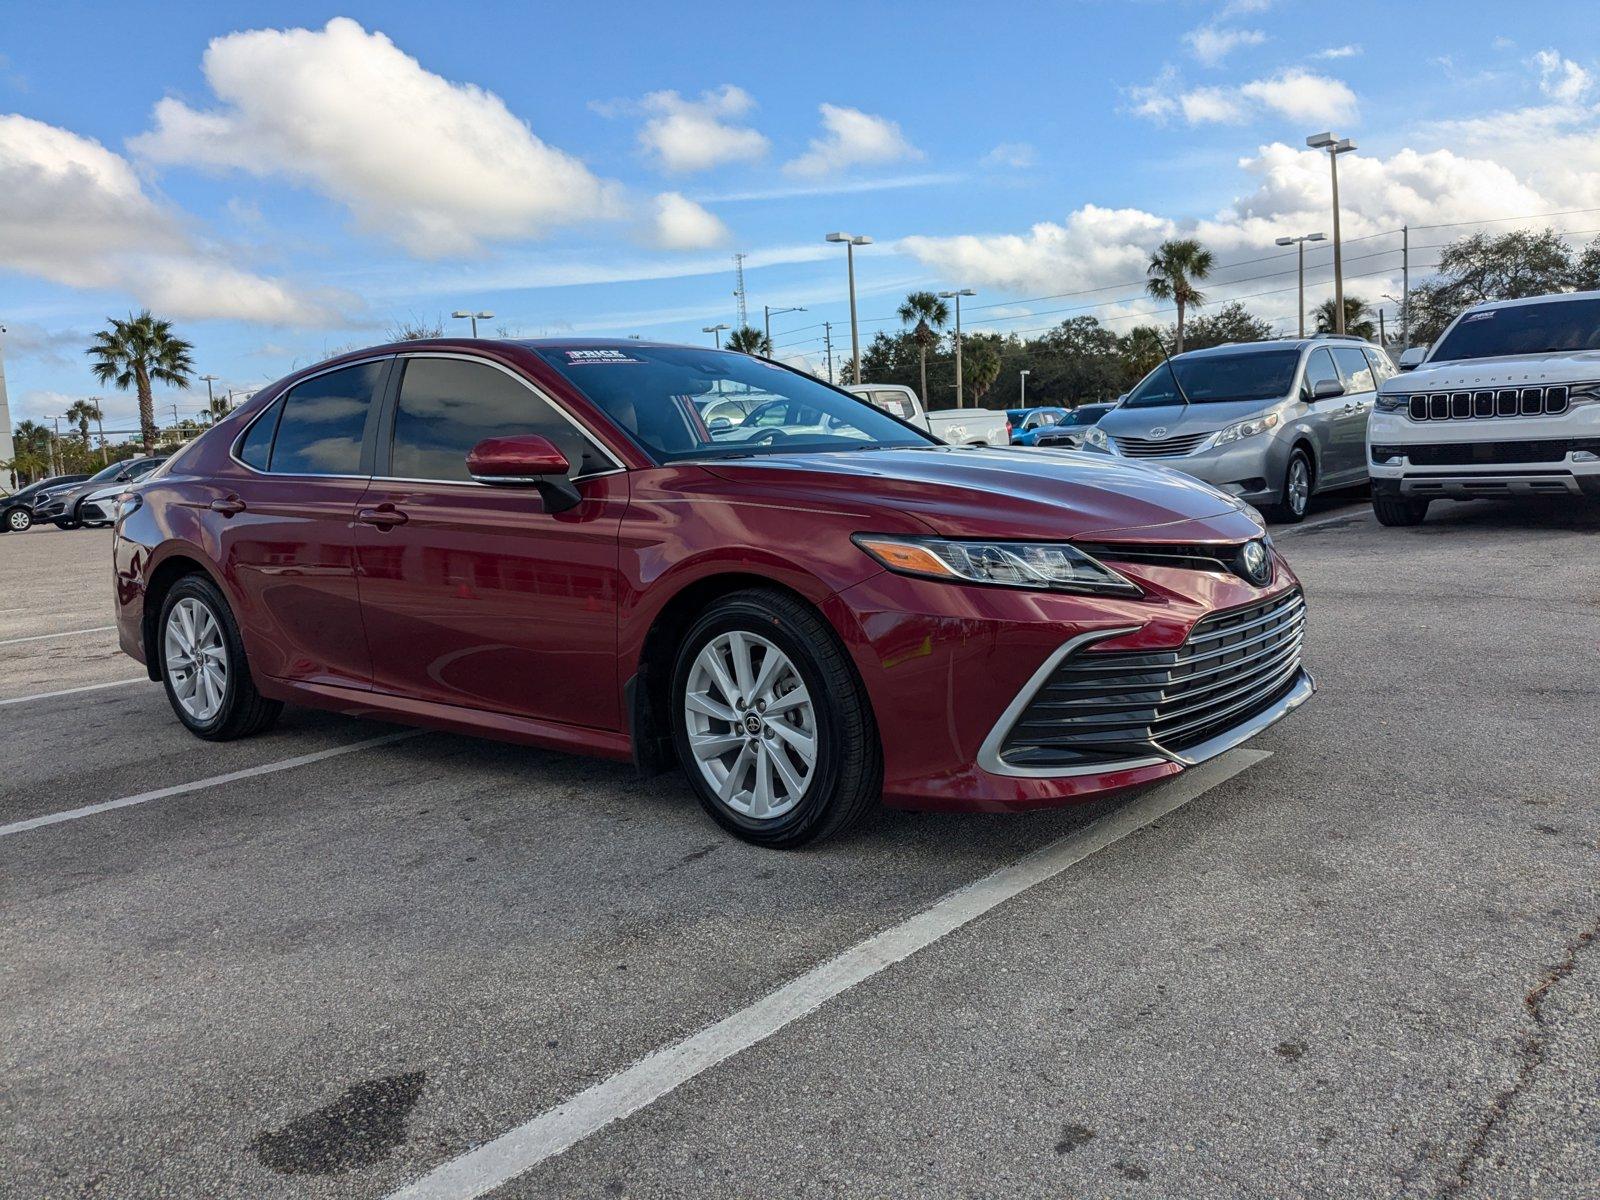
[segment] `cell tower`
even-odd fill
[[[742,251],[733,255],[736,271],[736,284],[735,295],[737,299],[738,322],[741,330],[749,326],[746,291],[743,268],[743,261],[748,255]]]

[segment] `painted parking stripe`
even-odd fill
[[[759,1043],[829,1001],[997,907],[1155,821],[1270,756],[1269,752],[1240,748],[1171,779],[1093,823],[940,899],[931,907],[871,937],[700,1032],[650,1054],[625,1069],[391,1194],[390,1200],[438,1200],[479,1196],[504,1184],[610,1124],[639,1111],[714,1066]]]
[[[112,631],[116,629],[115,625],[55,633],[36,635],[0,640],[0,647],[47,640],[52,640]]]
[[[6,699],[0,699],[0,706],[16,704],[76,694],[149,681],[147,675],[132,678],[76,687]]]
[[[253,777],[275,773],[419,736],[424,730],[406,730],[279,761],[122,798],[40,816],[0,826],[0,838],[47,826],[76,820],[105,812],[199,791]]]

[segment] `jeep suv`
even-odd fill
[[[1367,432],[1374,510],[1384,525],[1420,524],[1433,499],[1474,499],[1495,496],[1600,496],[1600,291],[1484,303],[1461,312],[1415,370],[1384,383]]]

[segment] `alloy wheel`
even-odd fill
[[[12,532],[25,532],[32,524],[30,515],[21,509],[13,509],[7,516],[7,524]]]
[[[221,624],[208,606],[195,597],[185,597],[177,602],[169,613],[164,634],[164,663],[176,700],[191,718],[201,724],[211,721],[221,711],[226,697],[229,665]]]
[[[773,643],[755,634],[737,630],[715,636],[701,649],[689,672],[683,702],[685,727],[695,766],[720,802],[734,813],[754,821],[774,820],[791,811],[801,801],[816,770],[818,727],[814,702],[793,661]]]
[[[1303,458],[1297,457],[1290,462],[1287,491],[1288,505],[1295,514],[1303,514],[1308,506],[1310,491],[1310,475],[1308,466]]]

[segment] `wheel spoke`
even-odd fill
[[[705,667],[727,704],[731,706],[739,697],[738,689],[728,674],[714,642],[703,649],[697,662]]]
[[[756,749],[754,771],[754,782],[750,807],[750,816],[754,818],[763,818],[769,815],[773,800],[771,755],[765,743],[759,743]]]
[[[746,739],[742,733],[714,734],[696,734],[690,733],[690,740],[695,756],[702,760],[709,760],[736,749],[745,743]]]
[[[718,796],[725,802],[731,801],[737,790],[751,756],[749,745],[744,745],[718,788]]]
[[[689,710],[731,724],[737,720],[733,709],[710,698],[707,692],[691,692],[686,695],[685,705]]]
[[[801,730],[782,721],[775,721],[770,726],[777,735],[791,746],[807,766],[814,764],[815,758],[815,738]]]
[[[796,773],[788,760],[788,755],[775,746],[769,754],[769,759],[782,781],[785,791],[784,800],[797,800],[805,790],[805,779]]]
[[[752,697],[754,678],[749,642],[745,634],[734,630],[728,636],[728,644],[736,682],[740,695],[748,704]]]
[[[760,669],[752,684],[752,704],[756,697],[770,702],[773,698],[771,692],[774,684],[783,667],[787,664],[787,660],[781,653],[769,648],[764,655]]]
[[[784,713],[799,706],[809,704],[810,700],[808,691],[803,685],[775,700],[768,703],[765,713],[769,718],[777,714]]]

